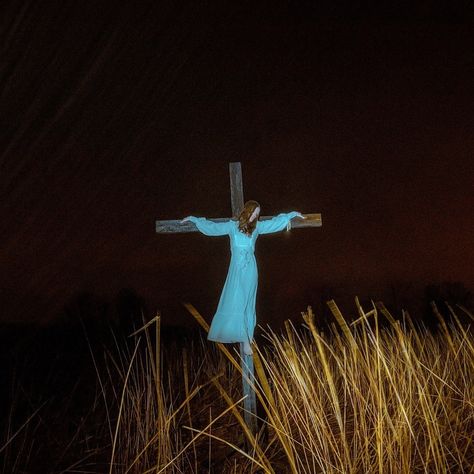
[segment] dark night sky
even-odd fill
[[[474,56],[471,14],[453,1],[449,10],[427,1],[399,10],[372,10],[326,2],[315,8],[311,2],[185,2],[147,2],[140,8],[120,2],[40,2],[11,0],[2,3],[0,190],[1,245],[0,252],[0,293],[3,321],[49,321],[84,290],[113,305],[121,288],[133,289],[145,300],[149,313],[161,308],[166,324],[191,322],[179,302],[190,301],[209,319],[217,303],[229,262],[228,238],[209,238],[200,234],[156,235],[153,221],[188,216],[224,217],[230,215],[228,162],[242,161],[245,198],[260,201],[263,216],[292,210],[323,213],[323,227],[260,237],[256,250],[259,273],[257,314],[261,323],[295,317],[310,304],[317,306],[323,296],[352,300],[355,295],[382,300],[393,296],[392,288],[407,300],[428,283],[457,280],[474,289],[473,251]]]

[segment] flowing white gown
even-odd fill
[[[231,258],[229,268],[217,308],[212,321],[208,335],[209,340],[225,343],[252,341],[256,322],[256,296],[258,280],[258,271],[254,253],[256,238],[261,234],[266,234],[280,231],[286,228],[291,219],[300,214],[295,211],[287,213],[282,213],[268,220],[258,221],[256,227],[250,237],[238,230],[238,220],[232,220],[216,223],[205,218],[190,216],[189,220],[193,222],[201,233],[210,236],[230,235]]]

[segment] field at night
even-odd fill
[[[5,0],[0,3],[0,472],[7,474],[142,474],[146,473],[403,474],[474,473],[474,350],[472,332],[474,308],[474,80],[473,2],[365,2],[326,0],[236,1],[116,0]]]
[[[381,302],[363,310],[356,298],[359,318],[348,324],[334,301],[327,302],[334,319],[324,330],[317,326],[317,319],[310,306],[302,315],[301,325],[288,322],[281,333],[265,330],[255,352],[255,388],[258,400],[258,430],[253,436],[244,421],[240,367],[237,353],[229,346],[209,347],[200,335],[189,335],[185,345],[163,342],[159,315],[131,338],[107,338],[111,346],[105,347],[88,340],[86,325],[81,325],[85,343],[71,366],[56,358],[32,380],[25,364],[38,364],[27,346],[17,353],[19,365],[8,394],[8,428],[2,441],[3,472],[143,473],[147,472],[188,473],[218,472],[227,473],[323,473],[358,472],[449,473],[471,472],[474,461],[473,431],[474,427],[474,352],[472,328],[473,316],[465,308],[446,306],[446,317],[433,307],[438,324],[430,330],[423,324],[415,326],[408,312],[395,318]],[[202,317],[191,304],[188,309],[200,321]],[[68,380],[57,380],[67,373]]]

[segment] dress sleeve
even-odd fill
[[[204,234],[210,236],[217,236],[228,235],[231,229],[232,222],[231,220],[224,222],[214,222],[207,219],[203,217],[198,217],[190,216],[189,220],[194,223],[199,231]]]
[[[288,213],[282,213],[276,216],[271,219],[257,222],[257,230],[259,234],[266,234],[280,231],[286,228],[292,218],[296,217],[299,213],[297,211],[293,211]]]

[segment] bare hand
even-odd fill
[[[307,218],[300,213],[298,213],[296,217],[299,217],[303,219],[305,219]]]
[[[186,217],[179,222],[182,223],[189,221],[191,219],[188,219],[192,216],[188,216]]]

